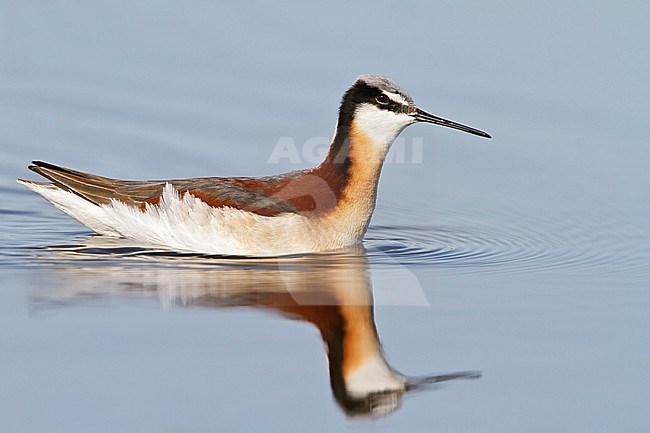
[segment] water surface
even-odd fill
[[[0,417],[3,432],[168,431],[501,431],[644,432],[648,424],[650,340],[650,205],[647,23],[646,6],[554,2],[537,5],[471,3],[403,6],[395,4],[308,6],[140,5],[93,2],[73,5],[0,2]],[[377,209],[362,251],[259,261],[176,253],[96,236],[14,182],[15,177],[37,178],[25,168],[33,158],[118,178],[158,179],[217,175],[260,176],[311,166],[320,148],[309,145],[331,135],[341,94],[358,74],[385,73],[404,86],[422,109],[486,130],[496,137],[490,141],[428,125],[411,126],[402,135],[381,177]],[[350,399],[344,392],[333,354],[336,341],[375,348],[395,373],[409,379],[442,375],[449,380],[408,391]],[[299,158],[272,158],[277,144],[291,139]],[[362,333],[353,340],[335,324],[354,323]],[[467,371],[471,381],[443,375]]]

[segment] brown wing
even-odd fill
[[[52,181],[56,186],[74,193],[97,205],[108,204],[114,199],[131,206],[143,209],[146,203],[155,204],[159,202],[164,186],[169,182],[182,194],[187,192],[213,207],[231,207],[266,216],[273,216],[287,212],[294,213],[299,211],[292,203],[275,195],[290,179],[285,176],[272,179],[228,178],[203,178],[160,181],[127,181],[108,178],[74,170],[39,161],[33,161],[29,168],[33,171]]]

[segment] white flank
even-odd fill
[[[415,122],[414,118],[404,113],[397,113],[387,110],[381,109],[371,104],[364,104],[359,105],[356,111],[354,120],[356,125],[370,138],[375,145],[385,149],[386,153],[397,136],[405,127]]]
[[[158,205],[147,205],[144,211],[113,200],[111,204],[98,206],[75,194],[46,183],[36,183],[18,180],[18,182],[42,196],[62,211],[97,233],[110,236],[124,237],[144,244],[162,246],[175,250],[211,254],[257,256],[273,256],[334,250],[360,242],[364,233],[339,227],[336,221],[325,218],[309,219],[300,215],[288,213],[272,217],[267,217],[229,207],[214,208],[188,193],[181,196],[170,183],[164,189]]]

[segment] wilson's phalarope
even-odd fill
[[[375,206],[378,180],[385,157],[395,138],[406,126],[418,122],[433,123],[489,138],[488,133],[432,115],[416,107],[411,97],[390,79],[377,75],[360,75],[343,96],[335,132],[328,154],[323,162],[315,168],[260,178],[200,178],[154,181],[127,181],[108,178],[36,161],[29,168],[52,182],[36,182],[18,179],[19,183],[38,193],[68,215],[100,234],[122,237],[183,251],[230,255],[267,256],[330,251],[360,243],[366,231]]]

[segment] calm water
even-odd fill
[[[0,2],[0,421],[0,430],[10,432],[424,431],[575,432],[648,432],[650,392],[650,188],[648,6],[585,3],[422,5],[405,8],[396,3],[310,6],[99,3],[79,4]],[[377,209],[363,250],[334,255],[257,261],[175,254],[96,236],[14,182],[15,177],[37,178],[25,168],[33,158],[119,178],[175,178],[208,175],[265,175],[314,165],[331,135],[341,94],[359,73],[384,73],[405,87],[423,109],[491,132],[493,141],[426,125],[412,126],[402,134],[382,175]],[[407,378],[467,371],[470,376],[420,387],[414,391],[355,400],[341,392],[340,359],[335,356],[341,341],[372,347]],[[336,323],[356,323],[347,331]]]

